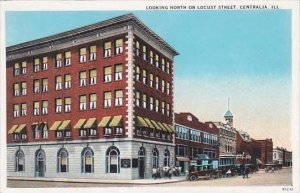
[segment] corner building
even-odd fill
[[[178,55],[177,51],[173,48],[132,14],[128,14],[91,25],[13,46],[7,48],[7,167],[8,177],[12,176],[56,178],[90,178],[113,179],[128,179],[151,178],[153,167],[174,166],[175,162],[174,150],[175,130],[173,126],[174,119],[173,110],[173,66],[174,56]]]

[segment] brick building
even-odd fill
[[[273,164],[273,144],[272,139],[268,139],[268,138],[264,140],[255,140],[258,141],[261,145],[261,160],[263,165],[268,164]]]
[[[236,160],[237,164],[250,164],[251,162],[252,156],[251,158],[252,152],[252,142],[250,136],[247,132],[240,130],[242,131],[238,131],[237,129],[236,138],[236,151],[237,155],[236,156]]]
[[[91,25],[13,46],[7,48],[7,164],[8,176],[41,177],[124,179],[148,178],[152,176],[152,167],[173,166],[174,160],[173,93],[173,66],[174,56],[179,54],[167,43],[132,14],[128,14]]]
[[[186,172],[191,160],[196,159],[200,156],[203,155],[209,159],[204,161],[208,162],[202,166],[210,168],[211,167],[218,168],[219,150],[219,130],[216,125],[210,122],[203,123],[199,121],[197,117],[190,113],[175,113],[175,121],[176,135],[175,142],[176,146],[175,150],[176,160],[176,165],[181,167],[181,172]]]

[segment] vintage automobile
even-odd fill
[[[265,164],[265,172],[267,173],[268,172],[272,172],[273,174],[274,170],[278,170],[277,169],[275,164]]]
[[[222,172],[218,170],[214,169],[211,169],[200,166],[192,166],[189,168],[189,172],[187,176],[187,179],[193,181],[200,179],[214,179],[221,178],[222,176]]]

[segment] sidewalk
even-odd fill
[[[9,180],[22,181],[36,181],[55,182],[75,183],[88,183],[107,184],[128,184],[135,185],[133,184],[140,185],[144,185],[163,184],[172,183],[184,181],[186,180],[186,176],[181,176],[177,177],[178,176],[174,177],[170,178],[172,179],[166,178],[156,179],[156,180],[152,178],[150,179],[145,179],[125,180],[121,180],[123,179],[117,180],[113,180],[93,179],[75,179],[55,178],[38,178],[18,177],[10,177],[6,178]]]

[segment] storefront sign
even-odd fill
[[[121,159],[121,167],[124,168],[130,168],[131,166],[131,159]]]

